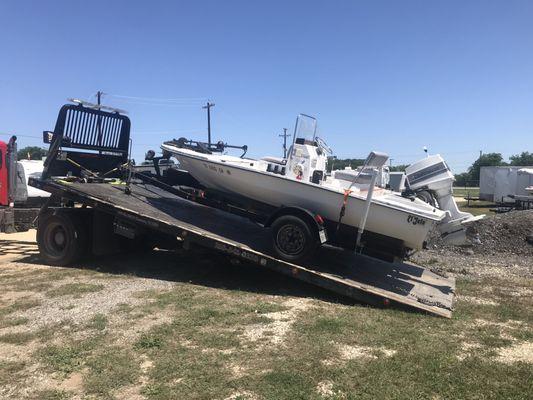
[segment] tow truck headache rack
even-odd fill
[[[62,151],[62,146],[76,144],[79,137],[87,137],[87,129],[91,132],[91,123],[83,125],[76,137],[64,144],[65,130],[59,120],[65,121],[65,110],[75,109],[83,121],[85,113],[104,118],[114,116],[122,121],[121,137],[129,138],[129,119],[123,115],[73,106],[64,106],[60,113],[51,145],[54,154],[48,166],[49,175],[44,178],[30,180],[30,185],[52,193],[52,197],[65,199],[72,207],[51,210],[43,209],[39,219],[38,236],[39,249],[44,260],[56,264],[72,263],[88,253],[101,254],[116,250],[124,239],[160,247],[190,246],[194,245],[219,252],[252,264],[278,272],[362,302],[377,305],[401,304],[440,316],[451,317],[455,284],[455,279],[440,276],[420,266],[404,262],[389,262],[323,245],[315,258],[305,263],[289,262],[279,258],[272,249],[270,234],[266,229],[245,218],[193,201],[179,190],[166,190],[165,185],[133,180],[128,186],[119,180],[112,182],[74,178],[69,175],[81,176],[88,163],[77,170],[66,164]],[[116,158],[107,160],[101,165],[93,158],[89,169],[95,174],[103,174],[126,161],[127,151]],[[100,141],[92,144],[84,144],[82,149],[88,152],[100,151]],[[58,228],[67,239],[59,243],[54,242],[53,237]],[[123,143],[122,151],[127,149],[123,138],[114,144]],[[88,160],[80,158],[75,162]]]
[[[60,109],[54,131],[43,131],[43,138],[46,143],[51,143],[48,156],[44,164],[43,179],[53,176],[59,176],[72,175],[79,176],[83,174],[94,175],[104,175],[108,177],[118,176],[117,167],[125,163],[128,159],[130,135],[130,121],[128,117],[115,112],[110,112],[84,107],[82,103],[77,105],[67,104]]]

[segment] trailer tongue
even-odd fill
[[[390,262],[322,245],[316,255],[305,262],[289,262],[273,250],[269,230],[245,218],[186,199],[180,191],[157,184],[130,179],[106,180],[107,176],[120,176],[120,168],[127,160],[129,136],[129,119],[123,115],[71,105],[62,107],[54,132],[49,133],[52,141],[43,179],[30,179],[30,185],[51,193],[54,198],[60,198],[70,206],[51,210],[43,209],[39,219],[38,240],[41,256],[50,263],[64,265],[75,262],[88,253],[102,254],[116,249],[116,244],[125,241],[159,247],[188,246],[194,245],[219,252],[253,265],[275,271],[357,300],[375,305],[401,304],[444,317],[451,317],[455,280],[440,276],[422,267],[404,262]],[[305,222],[305,214],[298,214]]]

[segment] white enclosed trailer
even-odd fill
[[[525,188],[533,184],[533,167],[515,166],[488,166],[480,168],[480,199],[497,203],[515,203],[514,195],[527,195]]]

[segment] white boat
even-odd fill
[[[183,139],[166,142],[161,146],[164,152],[170,152],[179,162],[181,168],[186,170],[206,188],[256,201],[276,208],[284,206],[297,206],[318,214],[331,226],[342,226],[345,232],[359,230],[358,245],[364,229],[363,244],[373,241],[374,247],[379,247],[391,239],[405,249],[421,249],[431,230],[437,225],[443,233],[450,236],[464,236],[463,223],[473,218],[470,214],[459,212],[451,194],[453,176],[440,156],[432,156],[421,161],[422,165],[416,164],[407,173],[407,178],[412,180],[415,186],[425,188],[429,184],[428,192],[434,201],[424,202],[413,193],[409,195],[398,193],[375,185],[375,178],[388,159],[386,154],[374,152],[370,154],[364,167],[357,173],[326,173],[327,159],[331,151],[322,139],[316,136],[316,119],[301,114],[297,120],[293,142],[286,159],[267,157],[256,160],[224,154],[225,146],[221,143],[210,145]],[[342,219],[340,215],[343,205],[345,210]],[[436,191],[431,191],[432,184]]]

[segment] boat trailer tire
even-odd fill
[[[291,262],[303,261],[309,258],[314,253],[318,246],[318,240],[315,236],[311,227],[304,220],[292,215],[285,215],[276,219],[271,226],[272,231],[273,247],[276,254],[282,259]]]
[[[47,264],[61,266],[65,266],[73,263],[81,258],[85,253],[88,247],[88,237],[85,225],[82,222],[74,213],[66,212],[61,212],[53,214],[40,216],[37,232],[37,239],[40,255]]]

